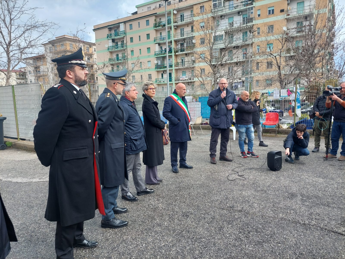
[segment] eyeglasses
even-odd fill
[[[149,88],[146,90],[154,91],[157,89],[155,88]]]
[[[127,85],[125,84],[123,84],[119,82],[114,82],[123,86]]]

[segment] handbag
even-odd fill
[[[170,141],[168,130],[165,128],[162,130],[163,144],[164,145],[168,145]]]

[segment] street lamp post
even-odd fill
[[[169,55],[168,38],[168,27],[167,10],[167,4],[168,0],[164,0],[165,4],[165,18],[166,24],[165,22],[166,36],[166,64],[167,82],[167,95],[168,97],[170,93],[169,78]]]

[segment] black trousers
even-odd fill
[[[56,228],[55,243],[55,247],[57,258],[65,259],[69,259],[74,258],[73,251],[73,245],[76,243],[81,243],[85,238],[83,234],[83,230],[84,222],[79,223],[68,226],[61,226],[60,222],[58,220]]]
[[[221,134],[221,135],[220,156],[222,157],[226,156],[227,151],[227,147],[229,139],[229,134],[230,130],[229,128],[225,129],[222,129],[212,128],[212,130],[210,142],[210,157],[216,157],[216,149],[217,147],[219,134]]]
[[[173,167],[177,166],[177,155],[179,149],[180,151],[180,158],[179,162],[181,166],[181,164],[186,164],[187,145],[187,140],[186,142],[171,142],[171,166]]]

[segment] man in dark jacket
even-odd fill
[[[171,164],[173,173],[178,173],[177,162],[177,153],[180,149],[180,168],[192,169],[193,167],[186,163],[187,145],[187,141],[191,141],[190,122],[191,118],[188,109],[187,102],[185,96],[186,90],[186,86],[180,82],[176,87],[174,93],[166,98],[164,104],[163,111],[163,115],[169,122],[169,134],[171,142]]]
[[[324,133],[325,141],[325,146],[326,148],[330,148],[329,143],[329,131],[328,127],[329,123],[329,119],[331,115],[331,111],[330,108],[326,108],[326,98],[327,98],[324,93],[323,95],[318,97],[315,101],[313,106],[313,110],[315,115],[314,130],[314,136],[315,136],[314,140],[315,146],[312,152],[319,152],[320,142],[322,132]]]
[[[232,160],[226,155],[227,151],[227,147],[229,139],[229,129],[232,124],[232,110],[237,108],[237,102],[236,95],[231,91],[227,88],[228,84],[226,78],[221,78],[218,83],[219,87],[211,92],[209,96],[207,104],[211,108],[210,121],[210,125],[212,129],[210,144],[210,161],[212,164],[216,164],[216,149],[217,147],[219,134],[221,134],[220,155],[219,160],[224,161],[231,162]]]
[[[125,149],[125,140],[124,136],[126,133],[124,129],[124,123],[125,123],[123,110],[116,96],[122,93],[126,80],[127,69],[119,72],[103,73],[106,77],[106,83],[107,87],[100,96],[96,104],[96,109],[99,121],[98,123],[100,147],[101,152],[100,161],[100,172],[102,188],[102,194],[104,202],[105,210],[106,215],[102,217],[101,226],[103,228],[117,228],[125,226],[129,223],[115,218],[115,214],[127,213],[127,208],[119,208],[116,201],[119,187],[124,181],[127,176]]]
[[[247,91],[243,91],[238,101],[238,105],[235,112],[236,128],[239,134],[239,145],[241,153],[241,157],[244,158],[251,157],[258,158],[258,156],[253,152],[253,148],[254,132],[252,121],[252,114],[257,111],[257,104],[249,100],[249,94]],[[248,150],[246,155],[244,145],[244,140],[247,135],[248,141]]]
[[[334,120],[332,128],[331,138],[332,144],[332,148],[328,157],[331,158],[336,158],[339,146],[339,141],[341,134],[343,139],[343,140],[341,148],[340,157],[337,159],[340,161],[345,161],[345,82],[342,82],[340,85],[342,88],[340,92],[341,96],[339,97],[335,95],[334,94],[328,97],[327,96],[326,107],[329,108],[331,107],[331,98],[334,104],[334,113],[333,111]]]
[[[89,248],[97,247],[97,242],[87,241],[83,234],[83,221],[94,218],[96,206],[104,215],[104,209],[98,174],[98,147],[97,116],[91,103],[80,87],[87,84],[87,68],[86,63],[83,59],[82,48],[72,54],[51,60],[57,63],[57,70],[61,79],[60,83],[48,90],[42,98],[42,108],[38,116],[33,134],[36,153],[43,166],[50,166],[48,199],[45,217],[48,221],[57,221],[55,240],[55,247],[57,258],[73,258],[73,246]]]
[[[125,143],[127,170],[128,176],[132,171],[134,184],[137,191],[137,196],[154,193],[154,189],[149,189],[145,187],[144,181],[141,175],[141,169],[140,152],[141,152],[147,149],[145,138],[145,133],[142,121],[136,109],[135,101],[137,98],[138,92],[134,84],[127,84],[123,90],[122,96],[120,100],[121,108],[122,106],[125,116]],[[126,200],[128,196],[132,196],[136,199],[131,199],[128,201],[137,201],[137,198],[130,192],[127,179],[126,178],[121,186],[122,197]]]
[[[294,163],[294,161],[291,155],[293,151],[295,155],[295,160],[299,160],[300,155],[301,156],[308,156],[309,154],[309,150],[307,149],[309,141],[309,134],[306,130],[306,125],[304,124],[298,124],[289,134],[285,140],[284,143],[285,153],[287,156],[284,160],[289,163]]]

